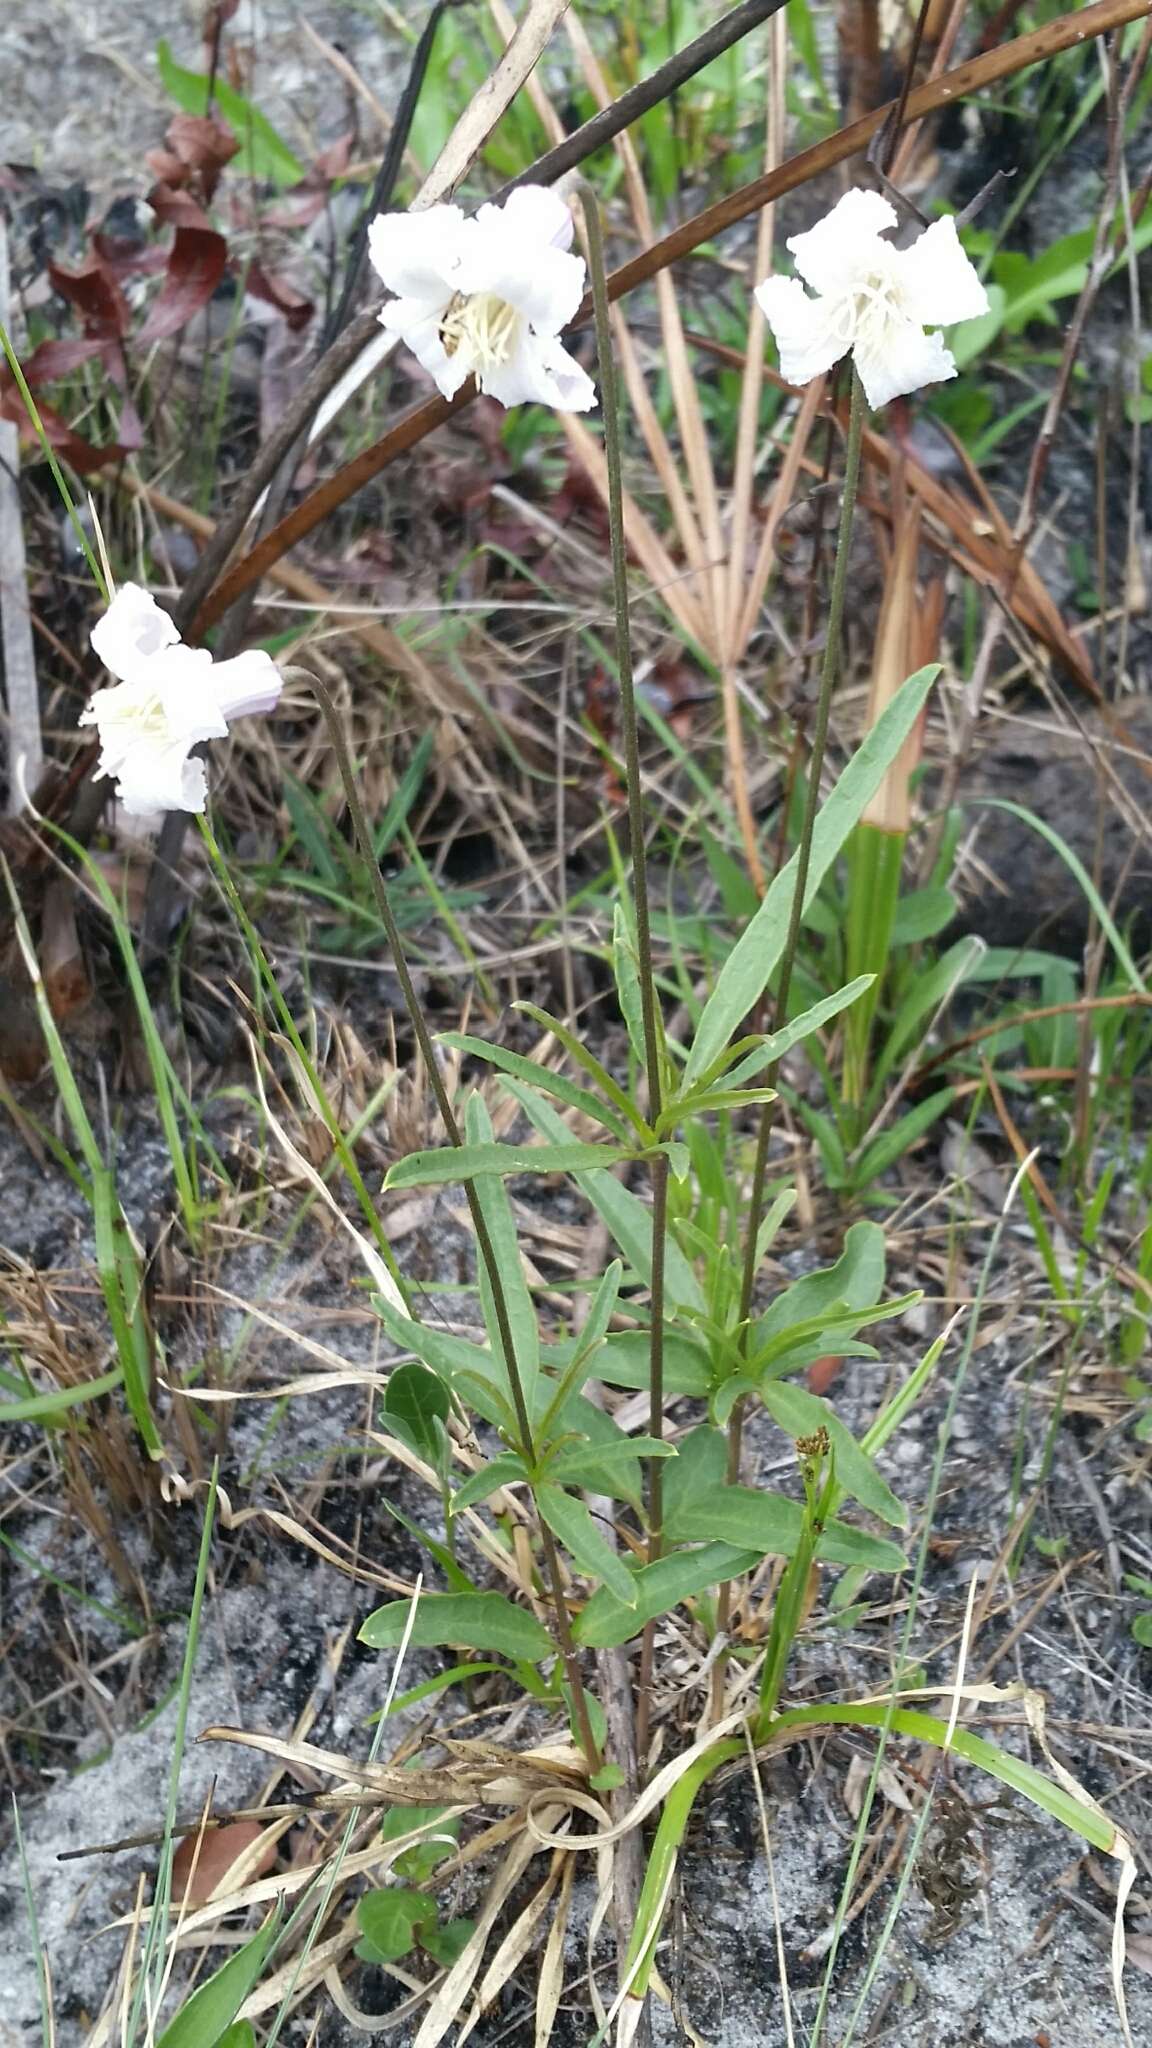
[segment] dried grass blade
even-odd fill
[[[710,450],[688,354],[673,280],[669,271],[662,271],[656,281],[666,363],[695,507],[694,516],[681,493],[681,511],[692,518],[694,532],[693,547],[706,572],[705,620],[709,629],[706,645],[714,661],[720,655],[723,608],[723,545],[718,494]],[[616,138],[616,148],[623,164],[630,203],[640,240],[649,247],[655,240],[654,224],[633,143],[626,132]],[[573,8],[569,12],[565,28],[589,88],[602,111],[612,104],[612,96],[583,26]],[[687,556],[692,560],[687,534],[681,535]]]
[[[487,1969],[476,1992],[472,2010],[461,2029],[455,2048],[459,2048],[524,1959],[540,1921],[548,1907],[563,1869],[572,1866],[572,1859],[558,1850],[553,1856],[545,1879],[500,1944]]]
[[[750,535],[760,403],[763,388],[766,323],[757,301],[749,290],[750,310],[740,402],[732,493],[724,647],[726,660],[735,665],[740,662],[748,635],[741,636],[741,625],[746,608],[746,563]],[[786,13],[780,12],[770,23],[770,61],[764,168],[770,174],[782,159],[785,129],[785,78],[788,46]],[[776,201],[768,202],[758,220],[753,276],[748,280],[750,287],[772,271]]]
[[[703,642],[704,622],[694,606],[684,572],[672,560],[652,527],[626,491],[623,495],[623,511],[625,534],[628,546],[648,575],[653,587],[684,632],[692,639]],[[606,502],[607,468],[601,444],[574,415],[563,415],[560,420],[570,445]]]
[[[781,525],[795,497],[813,426],[823,408],[827,379],[819,378],[805,388],[763,528],[756,562],[748,583],[735,642],[735,659],[742,659],[756,624],[775,557],[776,544]]]
[[[413,2048],[435,2048],[454,2023],[479,1969],[489,1934],[506,1901],[538,1848],[537,1840],[526,1830],[511,1846],[494,1878],[473,1934],[460,1956],[436,1991],[413,2044]],[[559,1820],[566,1809],[553,1803],[544,1812],[548,1823]]]
[[[565,1856],[559,1898],[542,1957],[537,1985],[534,2048],[548,2048],[564,1983],[564,1952],[576,1866],[574,1857]]]
[[[496,68],[475,93],[469,105],[462,114],[421,189],[416,205],[425,208],[447,197],[458,184],[526,80],[530,77],[568,4],[568,0],[531,0]]]

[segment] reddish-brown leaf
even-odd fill
[[[226,124],[215,114],[200,116],[182,113],[175,116],[169,126],[165,139],[169,149],[185,168],[185,182],[190,182],[206,203],[211,200],[223,169],[241,147],[240,141]]]
[[[47,404],[38,401],[37,410],[47,441],[80,474],[89,474],[121,459],[134,449],[118,441],[100,448],[86,441]],[[39,438],[15,387],[5,391],[0,389],[0,416],[16,424],[25,440],[36,444]]]
[[[161,223],[211,231],[211,225],[204,210],[190,193],[163,179],[148,192],[147,200]]]
[[[258,1839],[264,1830],[260,1822],[253,1820],[238,1820],[197,1835],[186,1836],[174,1854],[172,1866],[172,1898],[191,1908],[204,1904],[220,1885],[233,1867]],[[277,1849],[273,1842],[262,1851],[252,1877],[263,1875],[276,1861]]]
[[[227,257],[227,245],[223,236],[210,228],[182,225],[177,228],[162,287],[137,338],[141,344],[148,345],[178,333],[210,300],[223,274]]]
[[[41,343],[22,364],[24,376],[32,389],[66,375],[94,356],[104,355],[108,347],[107,342],[98,339],[73,337],[48,340]],[[10,371],[5,367],[1,380],[7,389],[13,382]]]
[[[51,263],[46,268],[54,290],[80,313],[86,334],[92,338],[122,338],[128,331],[131,319],[130,309],[115,279],[99,256],[93,253],[84,265],[72,271]]]
[[[302,330],[311,319],[315,303],[301,293],[285,279],[266,270],[257,257],[248,267],[245,279],[246,288],[256,298],[275,307],[283,316],[289,327],[294,331]]]
[[[49,883],[45,892],[41,921],[39,954],[45,994],[56,1020],[63,1023],[89,1001],[91,990],[77,928],[75,889],[71,879],[57,879]]]
[[[92,237],[92,246],[107,270],[118,282],[126,278],[149,275],[164,269],[168,253],[160,247],[143,247],[133,239],[114,236],[99,229]]]

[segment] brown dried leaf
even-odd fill
[[[182,224],[177,226],[173,245],[168,257],[165,279],[137,339],[144,346],[178,333],[211,299],[223,275],[227,258],[227,245],[224,237],[211,228]]]
[[[69,880],[58,878],[49,883],[45,891],[42,913],[39,952],[45,994],[55,1017],[61,1023],[84,1007],[91,995],[91,986],[85,965],[76,922],[75,890]]]
[[[275,307],[283,316],[290,329],[297,332],[308,325],[314,309],[314,302],[299,291],[284,278],[266,270],[257,258],[248,265],[246,276],[246,288],[256,298]]]
[[[54,290],[80,313],[86,336],[97,339],[120,339],[128,332],[131,322],[130,309],[118,284],[99,255],[94,253],[76,270],[53,264],[46,266]]]
[[[195,1907],[205,1904],[215,1891],[234,1888],[237,1882],[236,1866],[244,1859],[244,1880],[259,1878],[271,1869],[276,1860],[277,1848],[274,1840],[267,1841],[261,1853],[252,1861],[248,1854],[265,1833],[265,1826],[255,1819],[234,1822],[185,1837],[175,1852],[172,1865],[172,1895],[174,1903]]]

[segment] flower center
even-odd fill
[[[440,338],[447,355],[453,358],[461,349],[479,377],[507,362],[518,340],[521,316],[515,308],[493,293],[482,292],[469,295],[456,294],[447,307],[440,323]]]
[[[885,337],[892,323],[902,316],[901,295],[897,281],[880,270],[866,273],[855,280],[840,300],[835,311],[834,322],[846,348],[855,344],[869,352],[883,346]]]

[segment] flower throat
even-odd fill
[[[494,293],[481,292],[469,295],[457,294],[446,309],[439,327],[440,338],[447,355],[452,358],[463,347],[479,373],[498,367],[507,361],[515,345],[521,316],[516,309]]]

